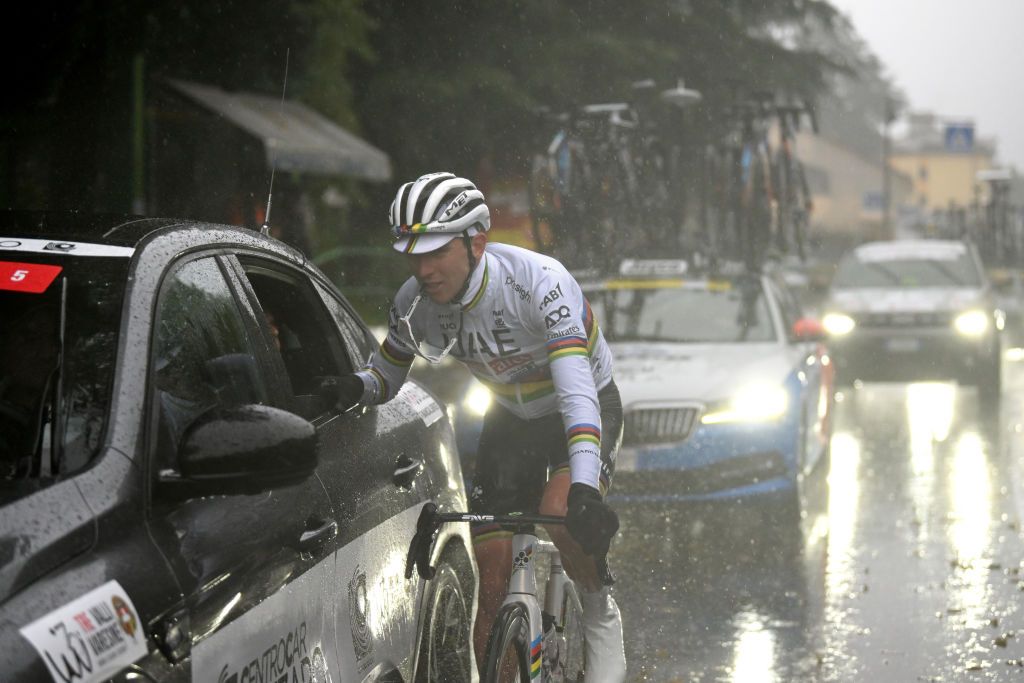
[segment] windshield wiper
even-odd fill
[[[927,260],[923,262],[939,271],[955,284],[962,287],[965,283],[958,276],[955,272],[943,264],[936,261]]]
[[[59,473],[63,454],[63,432],[64,416],[62,403],[64,350],[67,309],[67,278],[62,275],[60,281],[60,296],[59,323],[57,334],[57,351],[54,365],[47,376],[41,403],[35,420],[32,456],[33,460],[29,475],[42,477],[53,476]],[[45,462],[43,451],[45,429],[49,430],[49,460]],[[47,464],[47,469],[42,468]]]
[[[901,282],[900,276],[895,272],[877,263],[864,263],[869,267],[882,273],[892,282],[898,284]]]
[[[58,335],[58,347],[53,391],[51,424],[50,429],[50,475],[55,476],[60,472],[63,456],[63,446],[64,424],[66,417],[63,410],[63,375],[65,348],[65,334],[67,314],[67,277],[62,275],[61,279],[60,302],[60,313]]]

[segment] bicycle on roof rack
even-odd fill
[[[788,253],[792,248],[801,262],[806,261],[809,218],[814,206],[803,165],[795,151],[796,135],[801,129],[802,119],[807,116],[814,134],[818,133],[817,119],[813,107],[805,101],[800,104],[774,105],[774,112],[778,122],[779,146],[774,159],[774,166],[778,216],[777,223],[776,244],[781,253]]]
[[[634,83],[630,101],[586,105],[558,115],[544,109],[538,112],[545,124],[558,127],[544,154],[536,154],[531,165],[529,191],[533,237],[539,250],[548,252],[574,266],[593,265],[610,266],[623,253],[634,253],[645,250],[657,254],[676,238],[685,208],[681,201],[681,147],[677,130],[674,138],[666,122],[672,119],[664,111],[685,109],[700,100],[700,94],[680,85],[659,91],[652,80]]]
[[[534,526],[540,524],[564,524],[564,517],[533,514],[481,515],[461,512],[440,513],[435,504],[427,503],[422,509],[408,553],[405,576],[411,579],[414,566],[422,579],[431,580],[435,574],[429,560],[434,537],[443,523],[487,522],[513,526],[512,553],[513,566],[505,599],[493,622],[485,656],[483,683],[516,681],[523,683],[538,680],[547,683],[582,682],[586,667],[582,618],[582,607],[575,585],[562,568],[559,552],[553,543],[538,539]],[[549,555],[550,565],[544,590],[543,607],[538,596],[536,561],[540,554]],[[598,572],[607,576],[607,565],[603,560],[598,563]]]
[[[801,263],[806,260],[809,219],[812,202],[804,168],[795,151],[796,135],[803,115],[810,117],[812,128],[818,132],[812,108],[807,104],[798,105],[778,104],[773,93],[759,92],[726,108],[726,129],[719,142],[707,146],[704,155],[704,181],[701,188],[700,210],[703,240],[712,253],[724,258],[741,259],[749,269],[757,269],[766,258],[794,253]],[[772,148],[770,136],[773,121],[778,123],[778,150]]]

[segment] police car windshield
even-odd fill
[[[979,287],[981,283],[980,276],[974,262],[966,251],[947,258],[903,258],[862,260],[853,255],[844,258],[839,265],[833,283],[834,287],[855,288],[882,288]]]
[[[21,482],[34,481],[74,471],[88,463],[99,448],[109,408],[120,315],[128,262],[126,258],[94,257],[0,251],[0,378],[0,482],[6,482],[0,490],[0,498]]]
[[[776,341],[776,333],[761,283],[754,279],[731,280],[639,282],[633,283],[612,283],[601,291],[587,293],[604,335],[611,342],[667,342],[700,343],[759,342]]]

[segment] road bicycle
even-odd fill
[[[777,105],[774,110],[778,120],[780,145],[775,158],[775,180],[778,202],[778,219],[777,246],[782,253],[787,253],[793,248],[801,262],[806,261],[808,224],[813,203],[803,166],[795,152],[796,134],[800,129],[802,116],[807,114],[814,132],[818,132],[817,121],[812,108],[806,103],[802,105]]]
[[[528,185],[528,195],[534,248],[538,251],[562,257],[572,244],[579,242],[577,234],[582,224],[582,205],[587,171],[582,141],[573,132],[569,114],[551,112],[546,106],[535,110],[538,129],[546,133],[544,152],[537,152],[532,159]]]
[[[512,570],[505,599],[493,622],[485,655],[483,683],[540,681],[544,683],[581,683],[584,677],[585,654],[581,604],[575,585],[563,570],[558,550],[551,542],[540,540],[535,531],[535,524],[564,524],[564,517],[533,514],[481,515],[461,512],[439,513],[435,504],[427,503],[422,509],[407,558],[405,578],[411,578],[414,566],[422,579],[431,580],[435,570],[429,564],[434,537],[442,524],[478,522],[495,523],[512,528]],[[536,565],[540,555],[547,555],[550,561],[543,599],[543,609],[539,598]],[[598,571],[607,574],[603,561]]]
[[[681,80],[674,87],[663,89],[652,79],[632,83],[633,95],[629,103],[638,113],[639,129],[632,138],[633,150],[630,159],[635,170],[637,210],[633,216],[635,233],[642,241],[631,246],[630,253],[639,256],[662,257],[668,254],[675,255],[681,245],[688,208],[688,186],[685,176],[685,157],[689,133],[685,112],[702,101],[701,92],[686,88]]]
[[[764,259],[774,253],[778,257],[793,253],[801,264],[807,259],[808,229],[812,200],[804,168],[795,151],[796,136],[803,115],[808,117],[815,133],[817,128],[813,110],[808,104],[796,105],[777,104],[773,93],[759,92],[726,108],[723,124],[724,132],[719,141],[708,145],[703,158],[704,178],[701,187],[700,211],[704,242],[713,255],[719,258],[741,260],[750,271],[759,269]],[[769,133],[773,119],[778,123],[778,149],[772,149]]]
[[[685,208],[682,173],[682,124],[677,115],[702,99],[700,93],[681,85],[661,90],[652,80],[634,82],[630,101],[584,105],[561,114],[539,109],[541,128],[558,128],[543,153],[535,155],[531,166],[529,188],[532,227],[535,243],[541,251],[548,251],[571,266],[614,266],[623,254],[661,254],[676,243]]]

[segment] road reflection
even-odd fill
[[[978,411],[976,390],[945,383],[861,386],[846,393],[837,407],[825,501],[798,526],[766,502],[746,501],[728,505],[633,507],[622,511],[624,536],[616,542],[612,560],[620,567],[617,594],[624,614],[631,681],[717,681],[1004,680],[1024,673],[1024,622],[1021,571],[1024,554],[1013,497],[1016,455],[1024,453],[1023,437],[1011,428],[1020,411],[1023,384],[1011,377],[1002,421]]]
[[[992,484],[984,443],[979,434],[966,431],[957,440],[948,476],[950,495],[950,522],[947,532],[954,555],[953,561],[959,570],[950,584],[950,602],[964,612],[964,618],[976,623],[985,618],[989,607],[988,586],[991,542],[990,528],[992,524]]]
[[[776,667],[776,643],[775,634],[766,622],[763,616],[755,612],[740,612],[734,620],[736,631],[734,660],[730,679],[736,683],[747,683],[760,682],[773,683],[779,679],[775,673]]]

